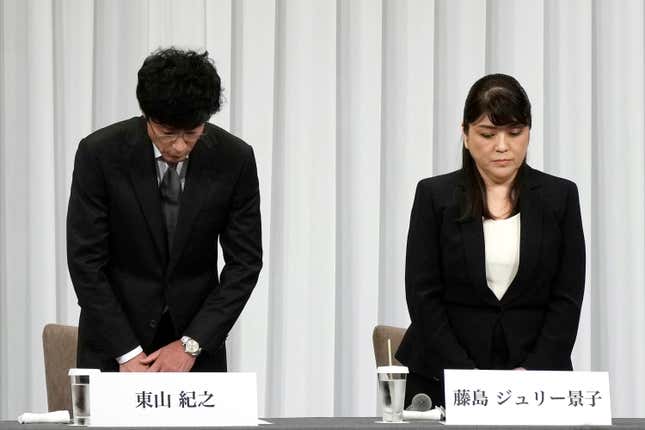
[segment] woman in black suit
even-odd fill
[[[443,369],[487,369],[572,370],[570,357],[576,336],[584,290],[585,272],[585,248],[577,189],[575,183],[533,169],[525,163],[531,125],[530,101],[521,85],[511,76],[496,74],[483,77],[473,85],[466,99],[463,118],[463,162],[461,170],[420,181],[417,187],[408,234],[406,265],[406,295],[411,321],[396,357],[410,368],[406,392],[406,406],[415,394],[422,392],[430,395],[435,404],[444,404],[442,384]]]

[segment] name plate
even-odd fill
[[[162,372],[160,373],[101,373],[90,377],[90,406],[91,426],[217,426],[254,426],[258,424],[257,410],[256,373],[178,373]]]
[[[608,372],[533,371],[451,370],[445,369],[446,424],[473,425],[611,425],[611,414]]]

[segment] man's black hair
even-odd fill
[[[208,57],[208,52],[199,53],[191,50],[183,50],[171,47],[171,48],[157,50],[146,58],[138,73],[138,81],[136,93],[140,108],[146,117],[160,124],[183,129],[190,129],[196,127],[205,122],[220,109],[221,87],[221,80],[212,61]]]

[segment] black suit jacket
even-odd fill
[[[500,302],[487,285],[482,218],[458,223],[464,189],[461,171],[423,180],[418,185],[412,211],[408,238],[406,264],[406,296],[411,319],[411,324],[397,353],[397,358],[416,372],[430,378],[442,378],[445,368],[475,368],[488,369],[496,367],[493,349],[494,336],[501,334],[508,350],[508,359],[504,368],[524,367],[528,369],[568,370],[572,368],[570,357],[576,336],[584,290],[585,270],[585,248],[577,188],[573,182],[545,174],[525,165],[520,196],[521,230],[519,268],[516,276]]]
[[[224,341],[255,286],[262,264],[260,202],[256,164],[251,146],[218,127],[207,123],[204,136],[198,141],[190,154],[172,250],[167,249],[153,148],[146,131],[145,118],[135,117],[98,130],[81,141],[77,150],[67,217],[68,266],[81,309],[79,324],[78,366],[114,370],[118,368],[115,358],[141,345],[148,353],[165,305],[178,333],[196,339],[205,350],[196,363],[207,369],[225,369]],[[219,278],[217,268],[219,238],[226,263]]]

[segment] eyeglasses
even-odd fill
[[[193,131],[183,131],[180,133],[163,133],[161,134],[157,132],[151,121],[147,121],[153,133],[155,138],[161,143],[165,145],[174,143],[181,137],[185,142],[189,143],[193,143],[197,141],[206,134]]]

